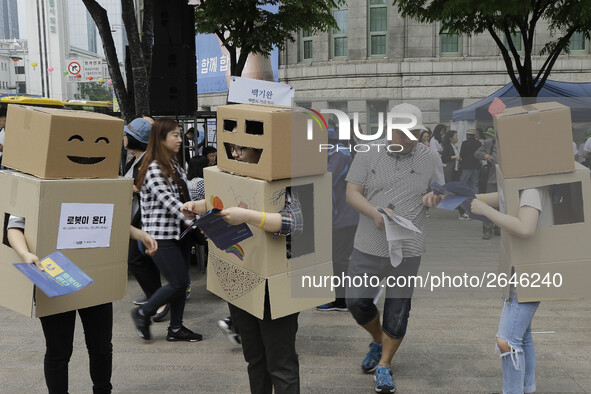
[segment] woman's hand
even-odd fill
[[[205,200],[200,200],[198,201],[190,201],[183,204],[181,208],[181,212],[187,219],[191,220],[195,219],[196,215],[202,215],[206,213],[206,209]]]
[[[145,253],[146,254],[150,256],[154,255],[158,248],[158,246],[157,242],[154,238],[144,231],[142,231],[143,233],[141,237],[140,236],[140,240],[145,247],[146,248]]]
[[[24,262],[27,263],[33,263],[40,271],[44,271],[44,269],[40,262],[39,258],[34,254],[29,252],[26,252],[24,256]]]
[[[436,195],[432,192],[430,192],[425,195],[424,195],[422,199],[423,205],[424,205],[430,208],[435,208],[445,196],[443,195]]]
[[[247,222],[249,210],[243,208],[237,207],[232,207],[223,210],[217,214],[221,216],[223,220],[232,225],[238,225]]]
[[[471,209],[472,213],[483,216],[486,216],[486,212],[490,209],[491,209],[489,205],[484,202],[476,198],[474,198],[471,203]]]

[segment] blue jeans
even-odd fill
[[[516,294],[512,289],[509,300],[505,300],[496,337],[506,340],[510,347],[510,351],[501,354],[501,364],[503,375],[503,393],[507,394],[520,393],[531,393],[535,391],[535,362],[536,360],[533,339],[531,332],[531,322],[540,302],[528,302],[518,303]]]
[[[460,177],[460,181],[464,183],[476,194],[478,193],[478,184],[480,173],[480,169],[462,169]]]
[[[394,268],[391,264],[389,257],[380,257],[367,254],[354,249],[350,259],[348,276],[352,278],[356,277],[375,276],[382,279],[388,276],[398,277],[407,276],[415,276],[418,272],[421,256],[404,258],[398,267]],[[382,329],[390,338],[400,339],[405,336],[411,305],[411,298],[414,290],[413,283],[405,287],[386,287],[386,295],[382,323]],[[347,296],[346,303],[349,310],[356,321],[360,325],[365,325],[374,319],[378,314],[378,310],[372,299],[380,291],[380,287],[356,287],[353,282],[353,286],[346,284],[346,292]]]

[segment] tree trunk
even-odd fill
[[[103,48],[107,62],[109,72],[113,85],[114,91],[120,106],[123,119],[131,121],[134,115],[133,103],[130,101],[120,69],[117,55],[106,10],[94,0],[83,0],[83,2],[94,21],[97,27],[103,43]]]

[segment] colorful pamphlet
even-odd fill
[[[55,252],[40,260],[40,262],[44,269],[44,271],[39,270],[33,263],[16,263],[13,265],[26,276],[40,289],[51,298],[68,294],[75,292],[85,287],[94,281],[64,255],[59,251]]]

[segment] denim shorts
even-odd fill
[[[374,302],[374,298],[382,287],[386,293],[382,323],[382,328],[384,332],[394,339],[399,339],[405,336],[411,305],[411,299],[414,288],[413,281],[407,281],[408,285],[404,287],[388,287],[385,282],[375,287],[369,286],[358,287],[353,284],[346,286],[347,296],[347,305],[354,318],[359,325],[365,325],[374,319],[378,314],[378,310]],[[380,257],[367,254],[354,249],[350,259],[348,275],[350,278],[368,277],[376,277],[381,280],[387,277],[415,276],[419,270],[421,256],[410,257],[404,258],[398,267],[392,267],[389,257]]]

